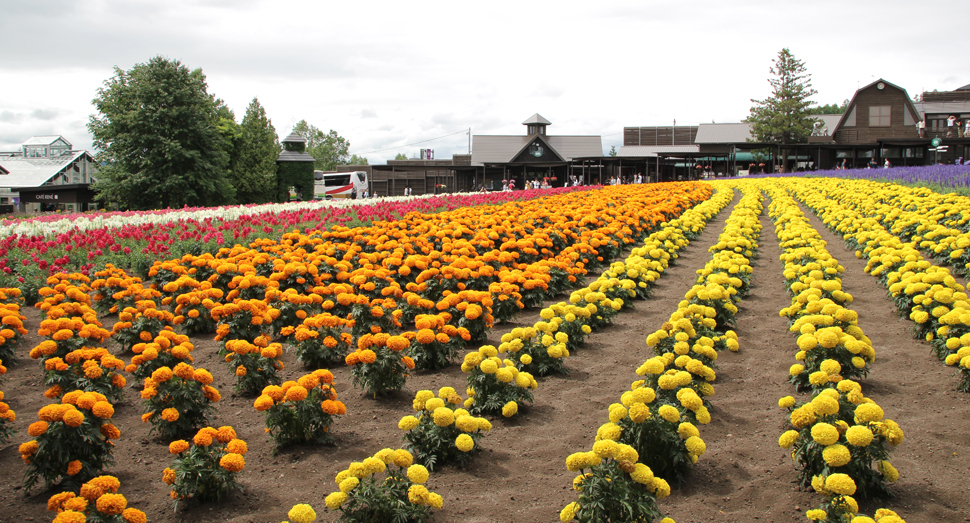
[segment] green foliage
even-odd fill
[[[152,423],[151,432],[157,432],[163,440],[172,440],[176,438],[185,437],[207,424],[209,415],[215,410],[211,403],[220,400],[219,393],[208,384],[212,382],[212,375],[203,369],[195,370],[181,362],[174,371],[167,367],[161,367],[154,372],[151,377],[145,379],[142,395],[145,414],[141,417],[144,422]]]
[[[843,114],[846,110],[849,102],[850,101],[846,99],[841,105],[835,104],[828,104],[814,107],[810,109],[810,114],[820,115],[823,114]]]
[[[227,164],[226,140],[219,130],[220,123],[226,124],[226,137],[233,134],[225,119],[226,113],[207,92],[207,85],[201,69],[191,71],[178,61],[156,56],[146,63],[136,64],[129,72],[116,67],[114,76],[106,81],[93,102],[98,113],[90,118],[88,128],[94,138],[93,144],[98,150],[96,158],[101,167],[92,188],[100,201],[132,209],[175,208],[186,206],[214,206],[232,201],[234,192],[226,177],[225,168]]]
[[[29,491],[41,480],[48,489],[59,483],[60,487],[76,491],[86,481],[99,475],[104,468],[113,464],[112,451],[114,446],[109,437],[119,437],[119,432],[108,422],[113,410],[108,402],[100,401],[91,408],[77,408],[69,403],[67,396],[61,405],[54,404],[43,407],[38,414],[41,421],[33,423],[28,433],[37,434],[32,441],[22,444],[19,450],[27,463],[23,486],[25,491]],[[94,411],[103,407],[109,410],[104,419],[95,415]],[[69,400],[77,401],[78,396],[76,391]],[[103,395],[97,399],[103,400]]]
[[[397,153],[394,159],[395,160],[407,160],[408,158],[406,154],[404,153]]]
[[[290,197],[290,187],[294,188],[297,194],[302,196],[303,200],[311,200],[314,196],[314,185],[313,164],[308,161],[306,162],[282,162],[277,165],[276,192],[276,202],[283,202],[289,201]]]
[[[351,156],[348,151],[350,142],[338,134],[335,130],[331,130],[327,133],[301,119],[292,130],[307,141],[306,152],[315,158],[314,168],[318,170],[335,171],[338,165],[366,165],[368,160],[355,155]]]
[[[232,169],[231,178],[236,190],[236,202],[241,204],[258,203],[267,203],[271,201],[275,183],[277,168],[276,161],[281,150],[275,129],[258,100],[254,98],[248,107],[242,121],[236,156],[232,160]]]
[[[782,48],[774,62],[771,72],[774,77],[768,80],[772,88],[771,96],[763,100],[751,100],[754,104],[746,121],[751,124],[753,139],[750,141],[783,144],[805,143],[811,134],[813,125],[816,119],[811,116],[814,103],[809,98],[818,92],[811,87],[811,75],[806,73],[804,63],[793,56],[787,48]]]
[[[331,441],[330,428],[336,416],[346,414],[346,406],[336,399],[338,395],[332,386],[333,374],[324,369],[320,369],[300,378],[298,384],[285,389],[275,386],[267,387],[253,405],[257,411],[264,411],[266,416],[266,427],[276,445],[277,450],[289,445],[306,443],[325,444]]]

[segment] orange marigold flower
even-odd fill
[[[326,369],[318,369],[313,372],[314,375],[318,376],[323,383],[328,384],[333,383],[334,377],[330,371]]]
[[[190,380],[194,378],[194,369],[189,365],[183,362],[177,364],[173,370],[174,375],[184,380]]]
[[[391,336],[387,339],[386,346],[393,351],[401,351],[406,349],[410,347],[410,343],[406,337],[394,335],[396,336]]]
[[[62,509],[63,503],[75,497],[75,493],[68,491],[55,494],[48,500],[47,506],[47,510],[53,512],[58,511]]]
[[[263,394],[256,399],[254,403],[254,408],[259,412],[263,412],[267,410],[273,406],[275,402],[274,402],[273,398],[267,395]]]
[[[358,358],[362,363],[369,364],[376,362],[376,353],[368,348],[364,350],[360,351]]]
[[[48,430],[49,424],[44,421],[38,421],[31,424],[28,428],[28,434],[33,437],[39,436],[43,434]]]
[[[39,446],[38,441],[32,440],[21,444],[18,449],[20,454],[24,457],[28,457],[33,455],[38,450]]]
[[[167,466],[163,472],[163,482],[169,485],[174,484],[177,476],[175,471]]]
[[[85,409],[90,410],[98,400],[98,399],[93,393],[89,392],[84,392],[77,397],[76,403],[77,407]]]
[[[167,408],[162,411],[161,417],[168,422],[174,422],[178,420],[180,415],[178,410],[174,408]]]
[[[223,443],[227,443],[232,440],[237,438],[236,431],[230,426],[222,426],[215,432],[214,436],[219,442]]]
[[[308,393],[307,389],[299,385],[290,387],[285,394],[285,399],[288,401],[301,401],[307,397]]]
[[[244,440],[238,439],[233,439],[227,443],[226,450],[227,452],[241,455],[245,455],[248,451],[248,446]]]
[[[147,523],[147,518],[146,514],[142,511],[138,509],[130,508],[126,508],[122,513],[122,518],[128,523]]]
[[[235,370],[235,375],[238,377],[242,377],[246,376],[248,372],[245,366],[239,365]]]
[[[173,372],[168,366],[157,368],[151,375],[152,380],[156,383],[161,383],[170,380],[173,376]]]
[[[401,360],[408,369],[414,369],[415,365],[414,361],[411,357],[407,356],[406,356],[401,359]]]
[[[221,467],[231,472],[240,472],[245,467],[245,460],[242,455],[234,453],[228,453],[221,458],[219,463]]]
[[[82,424],[85,419],[83,413],[73,408],[64,413],[62,417],[62,421],[67,425],[74,428],[78,427]]]
[[[190,446],[188,442],[184,440],[176,440],[170,443],[169,448],[170,453],[175,454],[179,454],[189,449]]]
[[[208,385],[212,383],[213,377],[211,373],[205,369],[199,369],[195,370],[193,374],[193,379],[203,384],[204,385]]]
[[[71,510],[67,510],[58,514],[56,518],[53,521],[53,523],[85,523],[87,517],[84,513]]]
[[[96,500],[96,509],[103,514],[112,515],[122,514],[127,505],[127,501],[123,495],[119,494],[113,494],[109,493],[103,495]]]
[[[108,423],[101,426],[100,430],[103,436],[104,436],[108,439],[112,439],[115,440],[120,439],[121,434],[119,429],[112,424]]]
[[[96,416],[102,419],[110,419],[114,414],[114,408],[109,402],[105,401],[99,401],[94,404],[92,409],[92,413]]]
[[[193,442],[198,446],[207,446],[211,445],[213,441],[213,437],[208,432],[200,431],[193,437]]]
[[[62,389],[60,385],[54,385],[45,391],[44,396],[50,399],[54,399],[58,397],[62,394]]]
[[[82,463],[78,460],[74,460],[69,463],[66,472],[67,476],[73,476],[79,473],[82,469]]]

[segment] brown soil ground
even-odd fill
[[[554,522],[562,506],[576,499],[564,461],[568,454],[590,449],[597,427],[606,420],[606,409],[637,378],[633,371],[650,353],[643,340],[667,319],[709,258],[708,249],[722,229],[729,207],[687,248],[653,288],[652,298],[617,316],[614,325],[596,333],[568,361],[569,375],[541,378],[534,404],[512,419],[493,419],[494,429],[479,442],[483,451],[466,471],[447,466],[434,471],[427,486],[445,497],[445,506],[434,514],[437,522]],[[806,521],[804,511],[817,505],[821,496],[798,489],[794,464],[777,442],[788,413],[777,407],[777,398],[795,393],[786,380],[788,367],[794,362],[795,343],[778,311],[789,304],[773,225],[764,214],[760,255],[756,261],[751,291],[737,315],[740,352],[720,354],[711,423],[699,428],[708,448],[684,487],[660,502],[661,509],[678,522]],[[262,415],[252,409],[253,398],[232,397],[233,377],[216,355],[216,342],[196,337],[196,365],[212,370],[223,397],[212,425],[232,425],[250,447],[241,481],[246,492],[221,503],[174,511],[160,472],[172,461],[165,445],[149,436],[149,426],[140,422],[140,400],[135,390],[117,407],[115,422],[122,432],[109,473],[118,476],[130,505],[145,511],[152,522],[280,522],[294,503],[311,503],[317,510],[320,521],[336,521],[336,514],[325,510],[322,497],[334,490],[333,477],[351,461],[360,460],[385,447],[398,448],[402,443],[397,421],[411,411],[411,393],[375,400],[350,387],[350,372],[344,367],[334,368],[335,384],[349,412],[334,424],[335,446],[292,448],[274,456]],[[835,257],[845,266],[844,289],[853,295],[860,325],[876,347],[877,360],[862,389],[905,429],[906,438],[890,458],[902,475],[893,488],[897,497],[862,506],[870,515],[878,506],[894,509],[910,523],[970,521],[970,433],[967,429],[969,396],[955,392],[957,381],[952,370],[931,356],[927,343],[912,339],[911,322],[899,317],[884,290],[840,240],[811,218]],[[16,451],[39,408],[45,404],[39,363],[21,358],[19,366],[10,365],[1,389],[18,416],[16,436],[0,450],[0,522],[51,521],[54,515],[45,511],[49,493],[37,488],[26,496],[20,486],[25,467]],[[465,377],[456,366],[444,371],[414,374],[407,383],[411,391],[451,386],[464,391]],[[489,337],[493,343],[514,326],[532,325],[539,317],[533,310],[512,323],[497,326]],[[303,375],[291,349],[284,357],[286,380]],[[39,313],[27,310],[28,328],[36,331]],[[31,347],[40,340],[31,334],[22,347]]]

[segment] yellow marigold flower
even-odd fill
[[[669,422],[678,422],[680,419],[680,412],[676,408],[669,405],[663,405],[657,411],[658,415],[664,419]]]
[[[432,415],[435,424],[440,427],[446,427],[452,425],[455,419],[453,411],[447,407],[441,406],[434,409]]]
[[[857,406],[854,414],[856,423],[861,424],[872,422],[878,422],[882,420],[884,415],[884,410],[874,403],[864,403]]]
[[[840,444],[834,444],[828,446],[823,449],[823,458],[828,465],[834,467],[840,467],[846,465],[851,460],[851,454],[848,448]]]
[[[427,496],[430,492],[423,485],[415,484],[408,489],[408,500],[413,504],[418,505],[427,504]]]
[[[329,509],[334,510],[338,509],[340,507],[345,503],[349,496],[345,493],[337,491],[339,492],[334,492],[326,496],[325,500],[325,504]]]
[[[830,375],[837,374],[841,373],[841,365],[835,360],[831,359],[827,359],[822,361],[819,368],[823,371]]]
[[[839,433],[836,427],[828,423],[816,423],[811,430],[811,434],[815,442],[821,445],[826,446],[835,444],[839,438]]]
[[[799,435],[797,431],[793,430],[788,430],[779,437],[779,446],[786,449],[790,448],[794,445],[797,440]]]
[[[826,490],[837,494],[848,495],[854,494],[856,490],[856,485],[853,479],[846,474],[838,473],[831,474],[825,478],[824,486]]]
[[[595,442],[593,445],[592,452],[596,454],[600,458],[611,458],[615,457],[617,451],[618,445],[614,440],[604,439]]]
[[[778,402],[779,407],[784,408],[792,408],[795,404],[795,399],[791,396],[786,396],[779,399]]]
[[[426,482],[429,477],[429,473],[426,467],[420,464],[416,464],[408,467],[407,472],[408,479],[414,483],[422,484]]]
[[[817,521],[821,521],[827,519],[827,514],[824,510],[818,509],[811,509],[806,512],[806,517],[810,520]]]
[[[502,415],[507,418],[513,416],[517,413],[518,409],[518,404],[514,401],[509,401],[503,406],[502,411]]]
[[[312,507],[308,504],[297,504],[288,511],[287,517],[294,523],[311,523],[318,517]]]
[[[838,400],[833,398],[828,395],[821,394],[815,398],[811,402],[817,415],[826,416],[835,414],[839,412],[839,404]]]
[[[413,456],[407,451],[402,449],[398,449],[394,451],[394,463],[398,466],[403,468],[408,467],[412,464],[413,460]]]
[[[649,407],[643,403],[632,403],[629,413],[631,421],[638,423],[642,423],[651,417],[651,413]]]
[[[691,437],[699,437],[699,431],[696,426],[689,422],[682,422],[678,427],[678,433],[682,439],[687,439]]]
[[[899,474],[897,470],[889,461],[884,460],[879,462],[879,467],[880,471],[888,482],[894,482],[898,480]]]
[[[429,492],[426,496],[426,501],[429,506],[435,509],[441,509],[443,505],[443,497],[438,494],[433,492]]]
[[[651,469],[647,466],[641,463],[636,463],[634,466],[634,471],[630,475],[632,479],[637,482],[645,485],[649,487],[651,486],[655,478]]]
[[[793,364],[790,368],[788,373],[792,376],[796,376],[802,373],[805,369],[804,365],[798,364]]]
[[[398,425],[399,429],[406,431],[409,431],[417,427],[420,421],[414,416],[409,415],[401,418]]]
[[[869,445],[874,437],[872,432],[867,426],[859,425],[855,425],[848,428],[845,434],[846,439],[849,444],[858,447],[864,447]]]
[[[560,522],[567,523],[575,519],[575,515],[580,505],[576,502],[571,502],[562,509],[560,513]]]
[[[474,447],[474,441],[470,435],[462,433],[455,439],[455,444],[458,449],[463,452],[467,452],[471,451]]]
[[[667,481],[661,478],[655,478],[653,482],[653,486],[655,489],[655,494],[658,499],[664,498],[670,495],[671,490],[669,485]]]
[[[700,437],[696,436],[691,436],[686,439],[685,444],[689,452],[694,455],[698,457],[702,456],[706,451],[706,445]]]
[[[344,493],[348,493],[358,486],[360,481],[357,477],[351,476],[341,481],[338,486],[339,490]]]

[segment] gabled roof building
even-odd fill
[[[73,149],[71,143],[60,135],[35,136],[22,143],[19,150],[10,152],[0,152],[0,212],[19,212],[23,213],[60,211],[77,212],[96,209],[97,205],[93,201],[93,193],[89,188],[97,172],[95,160],[87,151]]]

